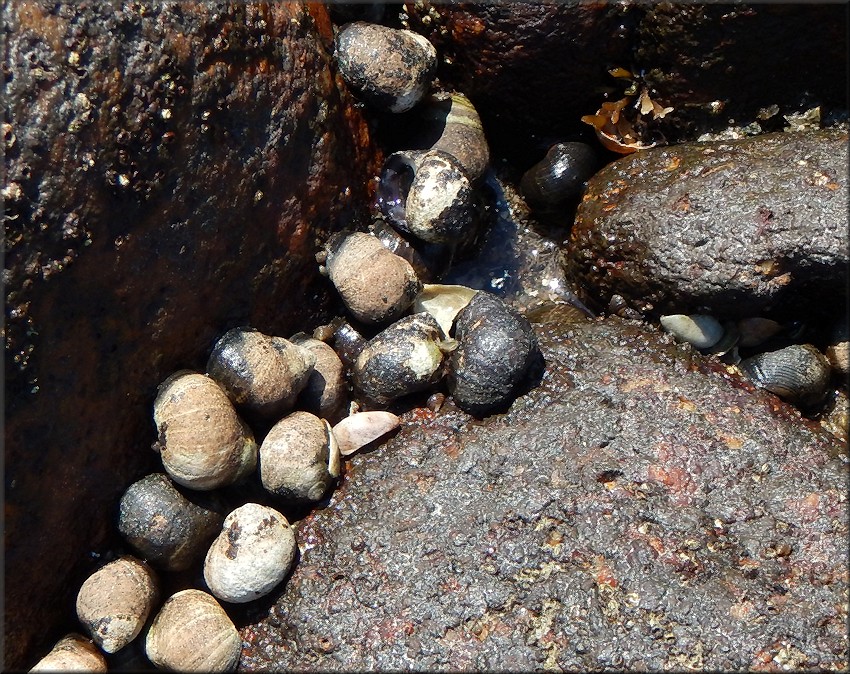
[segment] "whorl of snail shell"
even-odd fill
[[[489,164],[490,158],[489,148],[483,129],[480,117],[469,99],[464,94],[439,92],[429,97],[422,113],[425,123],[425,133],[429,134],[425,139],[429,148],[446,152],[456,158],[471,181],[476,182],[482,177]]]
[[[826,358],[811,344],[795,344],[778,350],[760,353],[742,361],[739,367],[754,384],[769,391],[790,402],[805,408],[815,407],[825,399],[830,378],[830,365]]]
[[[62,637],[45,656],[28,671],[33,672],[69,672],[73,671],[86,672],[108,672],[107,663],[102,653],[92,642],[76,632]]]
[[[298,333],[290,338],[291,342],[311,352],[315,357],[315,366],[307,382],[298,399],[298,408],[335,423],[341,418],[348,401],[347,395],[348,391],[344,375],[344,364],[331,346],[323,341],[308,336],[304,333]]]

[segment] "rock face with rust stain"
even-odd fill
[[[275,605],[256,608],[254,625],[243,628],[243,669],[521,671],[537,670],[662,669],[748,670],[776,662],[791,669],[847,667],[847,454],[843,445],[773,396],[760,391],[657,330],[617,318],[568,324],[554,312],[541,315],[535,329],[547,364],[541,385],[516,400],[507,413],[476,422],[449,403],[436,415],[421,409],[407,414],[399,434],[377,451],[354,456],[330,504],[301,521],[297,534],[303,554]]]
[[[782,124],[782,115],[822,104],[824,111],[846,109],[847,51],[847,13],[841,5],[785,5],[753,4],[730,7],[726,4],[537,2],[529,3],[456,3],[406,2],[409,26],[434,42],[441,60],[438,75],[443,84],[463,90],[479,111],[493,151],[517,159],[523,171],[541,158],[553,142],[596,138],[580,117],[594,114],[602,102],[620,100],[631,82],[610,76],[607,69],[624,68],[638,75],[658,104],[675,108],[654,127],[671,143],[695,139],[703,130],[725,128],[731,118],[740,124],[764,118],[760,110],[778,106],[765,126]]]
[[[60,635],[59,616],[72,616],[73,594],[96,562],[88,552],[103,550],[114,531],[118,494],[134,480],[156,468],[150,413],[157,383],[180,366],[201,369],[216,338],[230,327],[246,324],[273,334],[288,334],[325,318],[330,303],[327,283],[318,275],[313,254],[328,232],[365,213],[367,179],[380,167],[366,127],[332,66],[332,30],[325,8],[300,4],[126,3],[117,9],[96,2],[85,5],[20,0],[3,6],[6,33],[5,92],[9,107],[4,130],[5,153],[6,425],[5,448],[6,505],[5,646],[7,668],[23,667]]]
[[[604,308],[614,294],[622,295],[636,310],[654,314],[709,313],[730,318],[765,316],[783,320],[825,321],[829,325],[840,318],[846,303],[848,279],[848,185],[847,181],[848,135],[845,128],[825,131],[769,134],[743,140],[687,144],[644,151],[610,164],[590,179],[567,245],[566,276],[584,289],[588,300]]]

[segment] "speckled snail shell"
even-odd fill
[[[209,490],[237,482],[248,476],[256,467],[257,447],[251,431],[239,417],[223,389],[210,377],[195,372],[183,371],[174,374],[160,385],[154,404],[154,420],[158,433],[158,441],[154,446],[160,453],[165,470],[174,481],[192,489]]]
[[[334,349],[323,341],[310,337],[304,333],[298,333],[290,338],[291,342],[311,352],[315,357],[315,365],[306,385],[299,395],[297,403],[299,408],[312,413],[333,423],[339,420],[346,411],[348,399],[348,389],[344,374],[344,365]]]
[[[181,671],[206,672],[226,672],[235,670],[241,652],[242,642],[236,627],[216,599],[208,593],[195,589],[186,589],[176,593],[167,599],[152,623],[146,636],[145,649],[147,657],[157,668]]]
[[[28,671],[33,672],[69,672],[73,671],[86,672],[108,672],[107,664],[103,655],[92,642],[78,633],[72,633],[61,638],[45,656]]]
[[[129,556],[125,556],[103,566],[86,579],[79,590],[76,600],[76,611],[79,620],[96,643],[107,653],[115,653],[129,643],[140,633],[159,597],[158,582],[155,572],[140,560]]]
[[[585,182],[597,171],[599,160],[595,151],[590,145],[579,142],[568,142],[552,145],[542,160],[527,170],[521,180],[521,191],[527,203],[533,210],[545,212],[557,211],[562,208],[569,202],[579,198]]]
[[[212,544],[206,556],[204,566],[204,579],[212,594],[220,600],[233,603],[245,603],[266,595],[283,580],[291,568],[295,555],[296,543],[295,536],[286,517],[274,509],[254,503],[248,503],[232,511],[225,519],[222,531]]]
[[[448,387],[458,407],[476,416],[482,416],[499,410],[511,402],[535,363],[540,357],[536,339],[529,322],[495,295],[480,290],[456,316],[454,337],[459,344],[449,357]]]
[[[207,374],[220,385],[237,408],[248,410],[265,418],[277,418],[292,409],[297,397],[311,376],[316,361],[315,354],[281,337],[270,336],[249,328],[234,328],[226,332],[214,345],[207,364]]]
[[[754,384],[769,391],[790,402],[805,408],[816,406],[822,402],[826,394],[830,376],[830,366],[824,355],[810,344],[795,344],[778,350],[760,353],[742,361],[739,367]]]
[[[389,224],[382,217],[378,216],[368,226],[369,232],[379,240],[385,248],[408,261],[411,265],[420,281],[427,283],[433,282],[441,278],[449,269],[453,260],[455,247],[450,245],[430,243],[418,239],[410,234],[405,234]]]
[[[325,263],[329,277],[347,308],[356,319],[368,324],[380,324],[392,322],[406,311],[421,288],[421,284],[412,267],[407,261],[386,249],[375,237],[365,233],[356,232],[348,234],[337,234],[331,237],[326,246],[326,258]]]
[[[364,100],[376,108],[394,113],[400,113],[409,110],[419,102],[427,92],[436,72],[437,61],[435,49],[427,39],[412,31],[363,22],[354,22],[341,27],[335,39],[335,52],[340,72],[347,84]]]
[[[429,97],[423,111],[425,141],[430,149],[444,151],[456,158],[471,181],[478,181],[483,175],[489,164],[490,158],[489,148],[478,113],[468,98],[462,94],[439,92]]]
[[[153,473],[141,479],[126,489],[119,502],[118,528],[120,533],[139,555],[153,565],[169,571],[183,571],[203,556],[210,542],[220,529],[223,518],[223,508],[214,494],[207,492],[184,493],[173,484],[165,473]]]
[[[445,348],[445,336],[436,320],[428,313],[417,313],[401,319],[384,330],[369,341],[356,359],[352,373],[354,386],[368,404],[383,406],[402,396],[428,389],[443,377],[443,352]]]
[[[458,160],[448,153],[438,150],[419,151],[406,150],[393,153],[385,161],[378,188],[378,200],[382,213],[393,226],[424,241],[432,243],[455,244],[471,236],[475,220],[475,208],[473,188]]]
[[[288,502],[299,504],[314,503],[323,497],[338,474],[334,475],[334,465],[338,466],[338,449],[327,422],[307,412],[297,410],[276,423],[270,430],[262,442],[259,452],[260,476],[263,487],[271,493]]]

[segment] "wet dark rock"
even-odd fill
[[[770,134],[744,140],[688,144],[644,151],[611,163],[591,179],[578,210],[567,249],[566,276],[583,289],[589,300],[604,308],[616,294],[622,296],[633,309],[653,314],[707,313],[726,318],[761,316],[779,320],[834,321],[845,309],[848,281],[848,185],[847,181],[848,131],[836,129],[826,131]]]
[[[541,385],[519,398],[507,413],[476,422],[447,401],[437,414],[422,407],[407,414],[398,436],[376,451],[354,456],[327,508],[313,512],[298,527],[301,560],[274,606],[255,609],[253,624],[243,628],[242,668],[301,670],[403,670],[664,669],[747,670],[775,664],[798,670],[847,667],[847,455],[842,444],[787,405],[656,330],[616,318],[593,322],[564,323],[556,310],[538,313],[537,335],[547,364]]]
[[[64,629],[75,629],[73,598],[82,580],[99,564],[96,558],[116,535],[115,508],[122,489],[158,465],[151,444],[151,406],[158,382],[178,368],[202,368],[214,340],[234,325],[249,325],[273,334],[287,334],[327,319],[331,305],[329,284],[318,275],[314,257],[316,240],[366,213],[368,179],[380,166],[363,119],[332,67],[333,30],[324,7],[298,4],[127,4],[20,2],[3,4],[5,96],[9,124],[4,125],[5,158],[6,424],[5,447],[5,667],[32,666]]]
[[[441,58],[438,74],[441,83],[464,92],[480,112],[492,150],[518,160],[523,170],[539,160],[554,141],[595,139],[593,132],[580,117],[594,114],[602,102],[620,99],[633,81],[610,77],[609,68],[629,69],[660,105],[674,109],[654,126],[660,138],[672,143],[695,139],[702,130],[724,128],[732,118],[739,124],[760,120],[767,125],[783,124],[783,115],[821,104],[824,110],[846,110],[847,53],[847,15],[844,6],[821,4],[748,4],[731,7],[725,4],[532,2],[528,3],[456,3],[406,2],[407,24],[430,39]]]

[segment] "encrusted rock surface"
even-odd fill
[[[789,407],[656,330],[619,318],[565,325],[556,312],[540,312],[536,329],[547,364],[541,385],[518,399],[506,414],[476,422],[449,403],[437,414],[419,408],[406,414],[400,434],[376,451],[354,456],[328,506],[309,515],[297,528],[302,557],[274,605],[254,608],[254,624],[243,628],[242,670],[385,670],[682,669],[729,670],[846,668],[847,664],[847,455],[843,445]]]
[[[839,319],[846,305],[848,278],[848,134],[846,128],[820,131],[769,134],[743,140],[685,144],[640,152],[610,164],[589,181],[567,247],[566,276],[586,291],[587,299],[604,308],[614,293],[622,296],[637,310],[653,314],[705,312],[731,318],[762,315],[779,319],[823,320],[829,325]]]
[[[552,142],[595,136],[579,118],[594,114],[602,102],[620,99],[631,82],[609,76],[608,69],[627,68],[648,86],[653,100],[674,109],[656,125],[670,143],[693,139],[704,129],[724,128],[732,118],[739,124],[760,120],[767,126],[783,123],[782,115],[820,104],[824,110],[846,109],[847,51],[847,14],[843,6],[820,4],[744,4],[731,7],[726,4],[540,2],[523,3],[436,3],[419,0],[405,3],[409,27],[427,36],[436,45],[441,64],[437,74],[443,83],[465,92],[479,111],[493,149],[521,161],[523,170],[541,158]]]
[[[89,551],[102,551],[115,532],[118,494],[134,480],[157,468],[152,443],[151,405],[157,384],[178,367],[202,368],[213,342],[228,328],[243,324],[284,336],[326,316],[331,292],[314,264],[315,244],[357,212],[365,212],[367,181],[379,166],[364,122],[332,66],[332,29],[324,6],[295,3],[88,3],[22,1],[4,4],[6,121],[3,131],[5,146],[6,433],[5,440],[5,666],[10,669],[33,664],[60,635],[59,620],[72,621],[74,593],[99,561]]]

